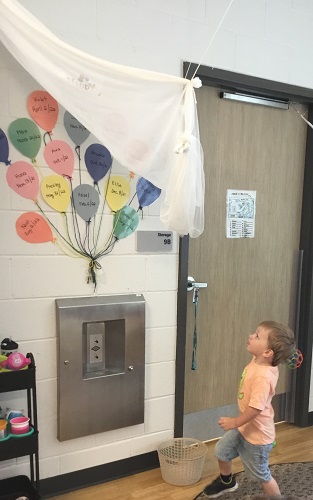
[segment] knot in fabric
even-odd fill
[[[202,87],[202,82],[200,78],[198,77],[194,77],[196,78],[191,79],[191,81],[193,88],[198,88]]]
[[[178,154],[183,153],[188,151],[191,143],[190,142],[190,136],[186,134],[184,134],[182,138],[182,141],[176,146],[174,151]]]

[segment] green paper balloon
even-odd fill
[[[121,239],[125,238],[131,234],[135,231],[139,223],[139,218],[138,214],[131,206],[125,206],[114,214],[114,234],[117,239]]]
[[[41,135],[38,126],[31,120],[27,118],[19,118],[12,122],[9,127],[8,132],[9,138],[11,142],[18,151],[28,158],[35,159],[37,155],[41,145]]]

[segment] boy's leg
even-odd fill
[[[252,445],[249,443],[242,437],[241,441],[241,445],[239,450],[239,454],[244,464],[247,475],[251,475],[261,483],[263,491],[268,495],[273,496],[280,496],[280,491],[277,482],[271,475],[268,459],[270,452],[272,448],[272,444],[266,445]]]
[[[226,476],[231,475],[232,471],[232,460],[228,462],[225,462],[218,459],[218,462],[220,473],[222,476]]]
[[[218,461],[220,473],[223,479],[227,482],[231,479],[232,475],[232,460],[239,456],[238,450],[240,441],[239,431],[236,428],[225,433],[221,439],[217,443],[215,447],[215,455]]]
[[[267,495],[276,496],[280,496],[280,490],[278,485],[275,479],[272,476],[272,478],[269,482],[263,483],[262,482],[262,487],[264,491]]]
[[[202,496],[200,494],[200,498],[217,498],[226,493],[234,491],[239,487],[236,480],[231,473],[228,475],[224,475],[221,473],[219,477],[218,477],[203,489]]]
[[[216,498],[228,492],[235,491],[238,487],[236,480],[232,475],[232,459],[238,457],[237,447],[238,449],[238,432],[236,428],[227,432],[218,442],[215,448],[215,454],[217,458],[220,472],[220,476],[218,477],[211,483],[204,488],[203,492],[197,495],[196,499]]]

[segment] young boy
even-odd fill
[[[220,475],[198,495],[194,499],[216,498],[225,493],[235,491],[238,487],[236,480],[232,475],[232,460],[239,456],[244,464],[246,471],[261,483],[265,495],[280,496],[280,491],[277,483],[271,475],[268,463],[268,457],[275,439],[274,414],[271,402],[274,395],[279,373],[278,365],[287,361],[296,350],[294,335],[290,329],[279,323],[272,321],[264,321],[258,327],[254,333],[250,335],[247,344],[247,349],[253,356],[251,361],[243,371],[238,390],[238,396],[239,416],[235,418],[229,417],[221,417],[218,423],[226,433],[218,442],[215,449],[215,454],[218,460]]]

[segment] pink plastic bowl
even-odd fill
[[[24,434],[29,432],[29,419],[30,418],[22,416],[24,417],[17,417],[13,418],[10,420],[11,432],[13,434]]]

